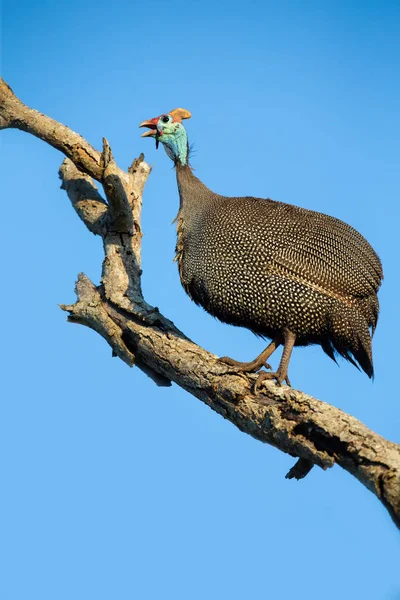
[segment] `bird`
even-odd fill
[[[255,389],[265,380],[273,380],[279,385],[285,382],[290,385],[288,367],[294,346],[319,345],[334,362],[339,354],[372,379],[374,372],[372,350],[372,338],[378,321],[379,305],[377,294],[383,278],[382,264],[377,254],[364,237],[351,226],[332,216],[268,198],[246,197],[227,197],[213,192],[194,174],[189,162],[188,136],[182,121],[191,117],[189,110],[178,108],[143,122],[138,126],[149,129],[141,136],[155,138],[157,149],[160,142],[175,166],[180,202],[176,223],[177,232],[176,257],[182,286],[193,301],[222,322],[246,328],[270,342],[263,352],[249,363],[222,356],[221,361],[244,373],[259,373]],[[278,346],[284,346],[278,368],[275,372],[267,362]]]

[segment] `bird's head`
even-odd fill
[[[138,127],[146,127],[150,130],[142,134],[142,137],[153,137],[156,141],[156,149],[161,141],[168,155],[175,163],[187,164],[188,150],[188,144],[186,131],[182,123],[182,119],[187,119],[191,117],[191,113],[185,109],[178,108],[149,120],[142,122]]]

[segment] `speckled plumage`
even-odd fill
[[[271,200],[248,197],[230,198],[214,194],[195,177],[188,166],[177,164],[176,169],[181,205],[177,220],[178,226],[177,258],[182,285],[193,300],[222,321],[249,328],[256,333],[273,339],[286,328],[296,335],[295,345],[320,344],[330,357],[334,358],[335,351],[353,362],[352,356],[371,378],[373,374],[370,327],[373,333],[377,323],[379,308],[377,293],[382,277],[382,267],[378,257],[370,245],[355,229],[333,217]]]

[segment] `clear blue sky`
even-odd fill
[[[57,304],[74,302],[74,282],[79,271],[99,282],[102,254],[100,241],[87,232],[73,212],[56,176],[62,155],[24,132],[1,131],[2,155],[1,397],[0,594],[1,600],[158,600],[274,598],[400,600],[400,539],[394,525],[375,497],[338,467],[326,472],[316,469],[301,483],[283,479],[294,460],[246,436],[179,388],[159,389],[140,372],[119,362],[99,336],[85,328],[69,325]],[[223,194],[266,196],[335,215],[357,228],[376,248],[384,263],[385,281],[380,295],[381,316],[374,342],[376,377],[374,383],[346,362],[337,367],[319,348],[295,350],[291,365],[292,385],[350,412],[386,438],[400,443],[400,407],[398,395],[399,273],[400,3],[393,1],[278,2],[167,2],[6,2],[3,8],[2,75],[26,103],[74,128],[98,148],[106,135],[122,168],[143,150],[154,168],[144,195],[143,279],[145,295],[195,341],[216,353],[250,361],[264,346],[248,332],[222,325],[191,303],[180,287],[174,256],[175,230],[171,224],[179,203],[170,159],[150,141],[140,139],[139,122],[181,105],[194,114],[186,129],[197,150],[192,160],[196,173],[209,187]]]

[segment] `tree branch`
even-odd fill
[[[83,222],[93,234],[103,236],[109,227],[108,220],[108,208],[107,204],[101,196],[91,178],[87,175],[81,172],[70,159],[66,158],[63,162],[59,171],[59,175],[62,180],[61,188],[66,191],[73,207]]]
[[[396,524],[400,528],[400,446],[382,438],[353,417],[336,408],[296,390],[269,382],[255,396],[253,386],[256,376],[237,373],[230,367],[219,362],[216,356],[194,344],[155,308],[145,302],[140,283],[141,236],[140,219],[142,192],[150,170],[142,154],[125,173],[115,163],[108,142],[104,140],[102,153],[97,152],[80,136],[61,124],[23,105],[4,82],[0,81],[0,128],[15,127],[33,134],[64,152],[70,160],[65,160],[60,169],[60,178],[75,210],[91,232],[102,237],[105,252],[101,285],[96,287],[84,274],[80,275],[76,287],[77,303],[60,307],[69,313],[68,321],[86,325],[100,334],[112,348],[114,354],[129,365],[135,364],[154,379],[158,385],[169,385],[171,380],[225,417],[242,431],[299,459],[286,477],[299,479],[306,476],[313,464],[325,469],[336,463],[352,474],[378,497],[388,510]],[[102,183],[107,202],[102,198],[88,174]]]
[[[123,183],[120,171],[116,165],[108,141],[103,137],[103,150],[100,161],[103,171],[102,183],[108,202],[112,223],[110,228],[119,233],[127,233],[133,236],[134,224],[132,209],[132,204],[129,200],[126,191],[131,193],[135,199],[133,191],[129,189],[129,176]],[[140,227],[138,227],[138,232],[140,231]]]
[[[60,151],[73,161],[80,170],[99,181],[101,180],[102,172],[100,165],[100,154],[78,134],[67,127],[45,115],[24,105],[15,95],[10,87],[0,77],[0,129],[9,128],[16,128],[29,133],[41,139]]]

